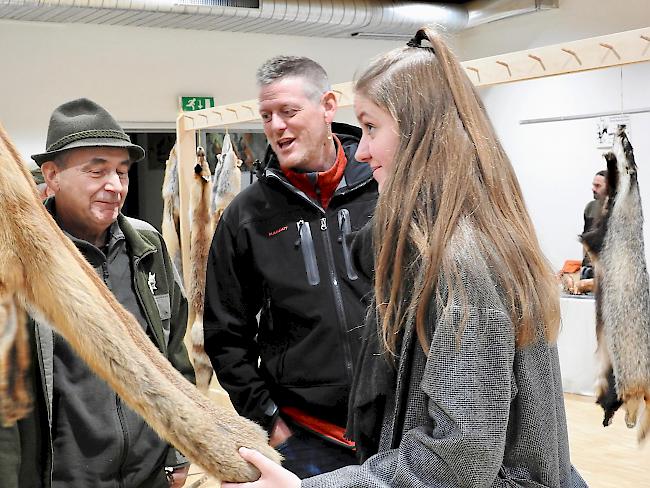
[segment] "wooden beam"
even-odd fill
[[[189,194],[189,186],[193,177],[192,173],[196,158],[196,132],[191,126],[191,120],[182,113],[177,119],[177,148],[179,188],[180,212],[180,240],[183,270],[183,279],[186,292],[189,291],[191,275],[190,250]]]
[[[461,63],[465,68],[470,79],[477,86],[485,86],[537,78],[650,61],[650,27],[635,30],[554,45],[468,61]]]

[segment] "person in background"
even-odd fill
[[[145,157],[142,147],[131,143],[129,137],[106,110],[91,100],[82,98],[65,103],[55,109],[51,117],[47,137],[47,151],[33,156],[54,196],[45,201],[45,206],[57,223],[97,272],[122,306],[132,314],[167,359],[192,383],[194,375],[183,341],[187,318],[187,303],[160,234],[149,223],[126,217],[120,212],[128,192],[130,166]],[[185,481],[190,464],[183,456],[159,437],[107,384],[93,373],[62,337],[46,325],[31,320],[33,407],[31,415],[9,428],[0,428],[0,485],[4,488],[112,488],[119,486],[134,488],[180,488]]]
[[[204,322],[205,351],[209,356],[217,376],[239,414],[263,425],[270,433],[270,444],[284,456],[284,466],[303,478],[355,463],[354,444],[344,437],[349,393],[360,344],[370,285],[353,267],[346,237],[367,223],[376,205],[377,191],[370,167],[354,160],[361,131],[356,127],[332,123],[338,106],[323,67],[307,57],[280,56],[266,61],[257,72],[260,114],[269,146],[258,180],[240,193],[226,209],[215,232],[207,264]]]
[[[584,223],[583,234],[591,230],[595,222],[602,213],[604,203],[607,192],[607,170],[601,170],[596,173],[592,182],[592,187],[593,199],[585,207],[583,215],[584,217]],[[590,258],[585,250],[583,257],[581,271],[580,275],[581,279],[589,279],[593,278],[593,271]]]
[[[241,447],[241,456],[261,469],[260,480],[242,485],[249,488],[290,487],[350,488],[391,487],[504,487],[527,486],[563,488],[587,487],[571,465],[556,340],[559,326],[559,299],[553,272],[542,253],[514,171],[465,72],[443,41],[431,29],[423,29],[405,46],[379,57],[359,76],[355,86],[355,111],[364,131],[355,157],[371,166],[381,192],[371,225],[361,230],[355,241],[355,262],[363,274],[374,275],[374,304],[365,332],[365,342],[351,397],[348,433],[355,440],[362,463],[301,481],[256,452]],[[222,488],[233,488],[241,485],[226,482]]]

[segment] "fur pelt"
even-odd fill
[[[206,275],[207,260],[212,234],[212,222],[210,216],[211,184],[211,175],[203,147],[197,147],[197,161],[194,168],[194,176],[190,193],[190,246],[191,278],[189,288],[189,297],[191,305],[190,314],[192,352],[197,388],[204,393],[208,391],[213,372],[211,362],[204,349],[203,317]]]
[[[213,227],[215,228],[224,210],[233,199],[241,191],[241,171],[240,169],[242,162],[238,157],[233,147],[230,136],[227,132],[224,136],[221,153],[218,158],[217,167],[216,165],[212,193],[212,201],[211,208],[213,223]]]
[[[134,318],[116,300],[92,268],[53,220],[39,200],[25,165],[4,131],[0,127],[0,301],[3,320],[0,324],[0,335],[3,339],[0,378],[21,378],[25,367],[23,344],[18,346],[14,356],[14,349],[6,347],[6,339],[23,325],[22,319],[10,318],[22,308],[40,322],[49,324],[70,343],[79,356],[163,437],[211,475],[223,480],[249,481],[258,478],[259,472],[238,456],[237,447],[245,446],[257,449],[278,463],[280,456],[267,445],[267,435],[261,427],[229,410],[215,406],[175,370],[156,348]],[[24,391],[24,385],[12,380],[5,384],[19,392]],[[12,396],[19,401],[14,405],[24,412],[21,394]],[[10,413],[5,419],[17,418]]]
[[[637,170],[631,145],[622,127],[615,134],[613,150],[605,155],[608,171],[608,193],[602,215],[592,230],[582,235],[581,239],[591,257],[595,272],[596,292],[596,326],[599,360],[601,367],[597,386],[598,402],[605,410],[603,425],[608,425],[617,409],[622,405],[626,411],[625,420],[629,428],[639,425],[638,438],[644,440],[650,430],[650,289],[644,249],[642,208],[637,178]]]
[[[162,229],[162,234],[170,256],[180,276],[183,277],[183,272],[181,248],[180,243],[180,202],[179,189],[178,162],[176,150],[176,144],[171,149],[169,157],[166,163],[166,167],[162,189],[163,208]]]

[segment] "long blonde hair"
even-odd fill
[[[445,252],[462,218],[468,220],[475,231],[478,242],[471,242],[482,252],[494,277],[501,288],[515,331],[517,347],[533,342],[542,326],[547,340],[555,340],[559,326],[559,298],[553,273],[539,246],[516,176],[488,118],[482,103],[466,73],[444,42],[430,29],[421,29],[415,38],[429,40],[431,47],[419,46],[398,48],[376,59],[356,80],[355,91],[389,112],[397,121],[401,141],[395,157],[394,169],[380,195],[374,219],[373,240],[375,244],[375,300],[380,332],[387,350],[395,354],[398,332],[414,320],[419,341],[425,353],[429,348],[426,321],[439,277],[443,275],[447,285],[453,288],[457,283],[458,270],[453,260],[446,258]],[[450,292],[446,304],[452,301]]]

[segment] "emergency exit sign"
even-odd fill
[[[211,108],[215,107],[214,101],[214,97],[186,97],[184,95],[181,99],[181,111],[192,111],[201,110],[207,108]]]

